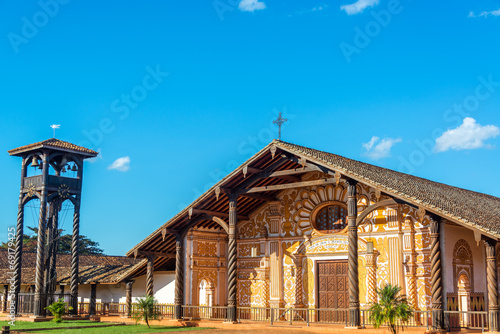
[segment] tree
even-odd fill
[[[140,320],[144,320],[148,327],[150,327],[149,322],[151,320],[156,320],[159,318],[159,314],[156,308],[157,303],[154,296],[146,296],[143,298],[137,298],[137,311],[134,312],[133,317],[137,324]]]
[[[84,235],[79,235],[79,254],[84,255],[103,255],[103,249],[99,248],[99,243],[90,239]],[[61,228],[58,232],[60,237],[58,241],[58,253],[63,254],[71,254],[72,235],[68,234],[62,235],[63,230]],[[27,227],[34,233],[31,235],[23,234],[23,250],[28,251],[36,251],[37,245],[37,239],[38,229],[33,227]],[[8,242],[3,242],[0,246],[0,248],[4,249],[8,249]]]
[[[375,328],[379,328],[383,323],[387,324],[392,334],[396,334],[398,330],[398,321],[401,321],[402,326],[408,321],[411,316],[412,312],[411,306],[408,303],[406,296],[399,294],[402,288],[388,284],[377,290],[379,301],[371,306],[369,310],[370,312],[370,318]]]

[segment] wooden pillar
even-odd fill
[[[408,297],[410,304],[414,310],[418,310],[418,298],[417,289],[416,270],[417,266],[416,264],[416,260],[415,235],[415,228],[413,220],[408,216],[406,216],[405,221],[405,229],[409,229],[410,231],[409,235],[410,249],[411,252],[407,262],[407,271],[408,293]]]
[[[297,308],[303,308],[304,304],[303,303],[303,277],[302,272],[303,268],[302,265],[303,257],[299,255],[296,261],[295,266],[295,302],[294,307]]]
[[[47,185],[49,167],[48,158],[48,154],[44,152],[42,161],[43,165],[42,170],[42,183],[43,185],[41,193],[40,206],[39,221],[37,237],[37,253],[36,260],[35,283],[35,294],[34,317],[43,317],[45,305],[44,286],[45,252],[46,217],[47,203]]]
[[[58,218],[60,207],[60,201],[56,200],[53,204],[53,212],[51,216],[51,220],[49,222],[51,225],[51,246],[49,256],[49,268],[48,272],[49,274],[48,291],[50,294],[54,294],[56,289],[57,281],[57,274],[56,270],[57,262],[57,255],[59,244]]]
[[[24,221],[24,205],[23,200],[24,196],[23,192],[24,184],[24,179],[26,176],[26,170],[27,158],[24,158],[22,163],[21,178],[21,186],[18,204],[17,224],[16,229],[15,249],[14,260],[14,277],[13,283],[14,287],[13,291],[14,291],[13,299],[14,307],[14,314],[18,314],[18,307],[19,295],[21,287],[21,267],[22,259],[23,243]],[[6,308],[6,298],[5,300],[5,306]],[[7,309],[4,307],[4,311]]]
[[[347,221],[348,225],[348,267],[349,289],[349,320],[348,327],[355,328],[360,328],[360,315],[359,292],[358,261],[358,242],[356,218],[357,218],[357,201],[356,196],[357,188],[356,190],[357,181],[350,179],[347,180],[348,188],[348,201],[347,199],[348,213]]]
[[[72,236],[71,259],[71,280],[70,282],[71,298],[70,304],[73,308],[72,312],[71,310],[72,315],[78,315],[78,295],[79,273],[79,236],[80,214],[80,195],[77,195],[75,200],[76,202],[74,205],[73,228]],[[80,170],[83,168],[79,168],[79,172]]]
[[[174,313],[174,319],[182,320],[182,307],[184,300],[184,261],[183,242],[181,234],[176,234],[176,256],[175,279],[175,295],[174,302],[175,306]]]
[[[432,324],[434,329],[439,330],[444,330],[444,318],[443,307],[442,288],[443,290],[442,275],[441,250],[440,245],[440,217],[430,217],[430,227],[431,249],[431,287],[432,309],[433,316],[432,317]]]
[[[237,243],[236,236],[237,214],[237,194],[228,194],[229,198],[229,225],[228,248],[228,318],[228,322],[235,323],[237,319],[237,307],[236,303],[237,289]]]
[[[372,304],[377,303],[378,299],[377,293],[376,289],[377,289],[376,273],[377,265],[376,266],[377,261],[378,251],[373,249],[373,242],[370,250],[369,248],[366,256],[367,282],[367,288],[368,302]]]
[[[7,305],[8,293],[9,285],[4,285],[3,295],[2,304],[2,310],[3,312],[7,312]]]
[[[125,315],[128,319],[129,318],[132,316],[132,288],[134,281],[128,281],[124,284],[126,284],[126,311]]]
[[[96,314],[96,310],[97,284],[93,283],[95,284],[91,284],[90,305],[89,303],[89,316],[95,316]]]
[[[499,332],[499,314],[498,291],[498,276],[497,272],[496,251],[496,241],[487,238],[484,242],[486,250],[487,291],[488,297],[489,325],[489,332]]]
[[[153,276],[154,272],[154,256],[148,256],[147,259],[147,264],[146,285],[146,295],[149,296],[153,296],[154,294],[154,280]]]

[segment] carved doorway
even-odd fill
[[[317,283],[318,299],[317,297],[318,316],[319,320],[333,322],[345,322],[348,312],[343,310],[348,309],[349,296],[348,283],[348,260],[331,260],[329,261],[317,261]],[[331,309],[329,310],[323,310],[320,309]]]

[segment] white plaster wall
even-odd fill
[[[466,240],[472,250],[474,269],[474,292],[484,292],[486,298],[486,267],[484,249],[484,245],[481,241],[478,246],[476,242],[472,231],[463,227],[455,226],[445,225],[444,252],[442,259],[445,267],[443,280],[444,278],[445,293],[453,292],[455,283],[453,280],[453,253],[456,242],[461,239]]]
[[[155,270],[153,277],[154,281],[154,295],[158,303],[170,304],[174,304],[175,290],[175,272],[171,271],[160,271],[156,272]],[[132,287],[132,301],[135,302],[137,298],[144,297],[146,293],[146,276],[145,275],[137,277],[133,280],[135,280]],[[119,302],[124,303],[126,302],[125,288],[122,296],[119,300]]]
[[[124,298],[126,292],[124,282],[119,284],[98,284],[97,287],[96,300],[98,303],[103,302],[111,302],[116,303],[120,302],[122,297]],[[79,302],[90,302],[91,287],[90,284],[79,285]],[[69,286],[65,288],[65,293],[69,293]]]

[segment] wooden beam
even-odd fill
[[[173,253],[156,252],[148,251],[137,250],[133,253],[135,257],[140,256],[149,256],[167,258],[175,258],[177,254]]]
[[[246,189],[238,189],[235,193],[242,194],[253,193],[271,191],[278,191],[288,189],[297,188],[301,188],[311,186],[323,185],[335,183],[337,181],[333,178],[327,178],[323,179],[311,181],[307,181],[277,185],[273,185],[267,186],[257,187]]]
[[[271,172],[280,167],[288,161],[285,156],[281,156],[278,160],[262,171],[262,173],[267,173]],[[243,182],[235,189],[233,191],[237,189],[245,188],[251,185],[257,181],[261,179],[257,177],[260,174],[254,174]]]
[[[321,171],[321,169],[313,165],[312,166],[304,168],[299,168],[280,171],[271,172],[267,173],[261,173],[256,176],[259,178],[267,178],[278,177],[295,175],[300,174],[309,173],[307,172]]]
[[[221,218],[229,218],[229,213],[223,213],[214,211],[199,209],[191,208],[190,211],[193,214],[204,214]],[[248,216],[244,216],[238,215],[238,220],[247,220],[249,219]]]
[[[248,166],[246,166],[242,169],[245,179],[248,173],[252,174],[256,174],[262,172],[262,169],[252,167]]]
[[[246,197],[259,200],[268,202],[277,201],[277,198],[274,196],[263,194],[259,194],[255,193],[251,194],[244,193],[246,194],[239,194],[243,197]]]
[[[277,178],[290,181],[291,182],[299,182],[303,180],[300,177],[291,175],[283,175],[281,176],[277,176]]]
[[[162,236],[162,239],[165,240],[165,239],[168,233],[170,235],[175,235],[179,233],[179,232],[180,231],[171,229],[163,228],[161,232]]]
[[[290,156],[285,156],[291,161],[292,161],[298,164],[300,164],[305,167],[303,168],[305,169],[309,168],[318,170],[322,172],[333,176],[336,172],[329,170],[329,169],[317,164],[310,162],[307,161],[306,157],[302,157]]]

